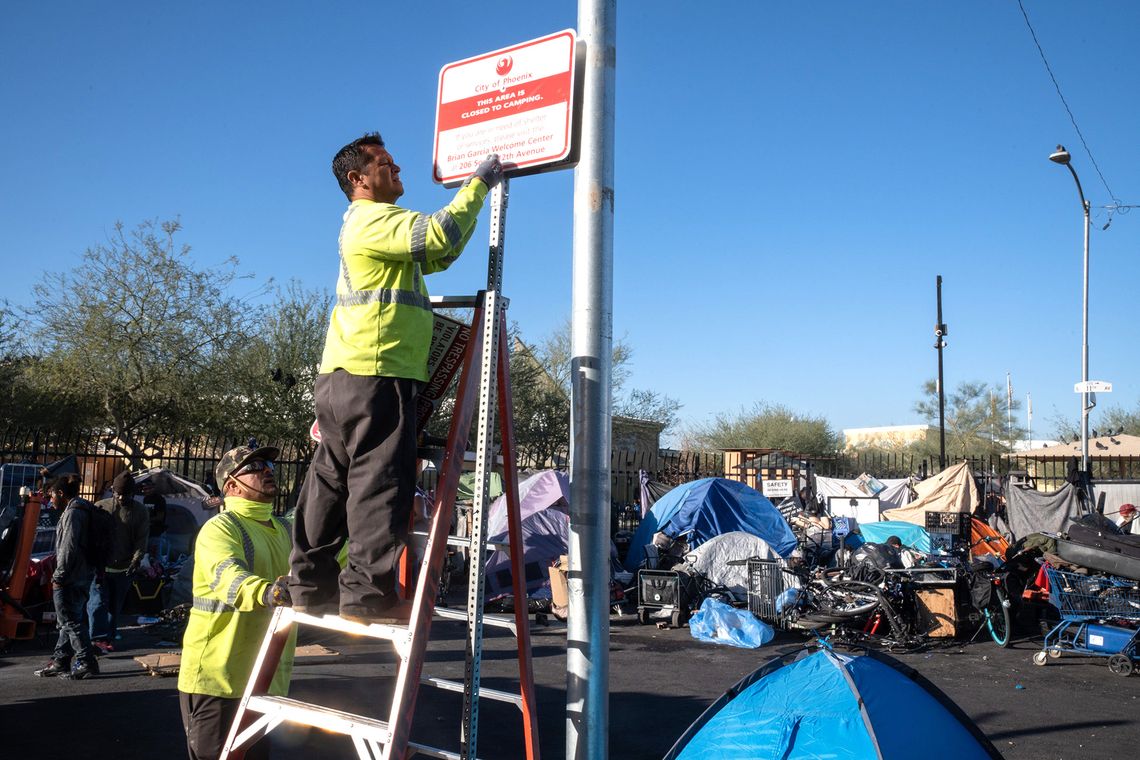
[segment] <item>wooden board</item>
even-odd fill
[[[134,661],[141,665],[151,675],[164,677],[177,675],[179,671],[181,656],[180,652],[162,653],[133,657]],[[294,657],[336,656],[340,653],[317,643],[296,647]]]
[[[915,592],[921,630],[933,638],[953,638],[956,634],[956,612],[954,588],[943,588],[941,589],[923,589]]]

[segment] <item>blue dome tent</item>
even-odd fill
[[[772,503],[758,491],[740,482],[723,478],[706,478],[675,487],[659,499],[645,516],[631,541],[625,566],[628,571],[636,571],[643,558],[643,547],[651,542],[654,534],[660,531],[673,538],[689,533],[685,538],[692,549],[716,536],[733,531],[743,531],[762,538],[782,557],[787,557],[796,547],[797,541],[786,521]]]
[[[907,760],[914,758],[970,760],[1002,757],[972,721],[949,698],[907,666],[875,651],[859,657],[840,654],[826,648],[813,652],[806,649],[772,660],[736,684],[692,724],[666,756],[664,760],[723,760],[727,758],[780,758],[784,760],[813,760],[825,757],[837,760]]]

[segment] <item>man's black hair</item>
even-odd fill
[[[332,171],[346,197],[352,200],[352,187],[348,179],[349,172],[353,171],[362,172],[372,160],[370,153],[365,150],[363,146],[372,145],[379,147],[384,147],[384,142],[378,132],[369,132],[340,149],[335,156],[332,163]]]
[[[82,480],[80,476],[76,474],[67,474],[59,477],[52,482],[50,488],[51,491],[59,491],[69,500],[78,496],[80,491]]]

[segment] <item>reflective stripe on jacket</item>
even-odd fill
[[[355,199],[346,211],[339,241],[340,271],[337,283],[337,301],[332,313],[319,372],[327,374],[341,368],[354,375],[398,377],[427,381],[427,360],[432,330],[431,307],[423,275],[444,270],[456,260],[469,240],[488,191],[482,180],[471,181],[458,191],[450,204],[431,215],[410,211],[391,204]]]
[[[262,596],[267,586],[290,570],[291,529],[283,519],[273,517],[271,527],[227,511],[205,522],[195,542],[192,589],[193,603],[184,637],[178,683],[181,692],[226,697],[242,697],[271,617],[271,611],[262,605]],[[292,669],[294,634],[284,652],[270,688],[270,694],[286,695]]]

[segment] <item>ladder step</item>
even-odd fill
[[[438,758],[445,760],[464,760],[464,758],[460,753],[419,744],[414,742],[409,742],[408,746],[416,751],[417,754]]]
[[[452,546],[471,547],[471,538],[448,535],[447,544]],[[414,538],[417,546],[424,546],[429,535],[427,531],[411,531],[408,538]],[[508,550],[510,546],[508,542],[499,542],[485,541],[485,547],[501,550]]]
[[[508,629],[517,636],[517,630],[514,615],[486,614],[483,615],[483,622],[486,625]],[[434,611],[437,616],[445,619],[467,621],[468,617],[466,610],[453,609],[440,607],[436,607]]]
[[[284,721],[316,727],[344,735],[362,738],[385,745],[391,737],[387,722],[284,697],[270,696],[251,696],[247,704],[247,709],[256,712],[277,717]]]
[[[366,636],[379,639],[391,641],[399,653],[404,654],[410,645],[411,634],[407,625],[373,624],[369,625],[347,620],[335,615],[327,615],[320,617],[311,614],[292,612],[293,618],[296,623],[356,635]]]
[[[522,709],[522,698],[520,694],[482,687],[478,688],[480,697],[514,704]],[[421,683],[433,686],[440,689],[460,693],[464,692],[465,686],[463,682],[449,680],[436,677],[425,676],[421,678]]]

